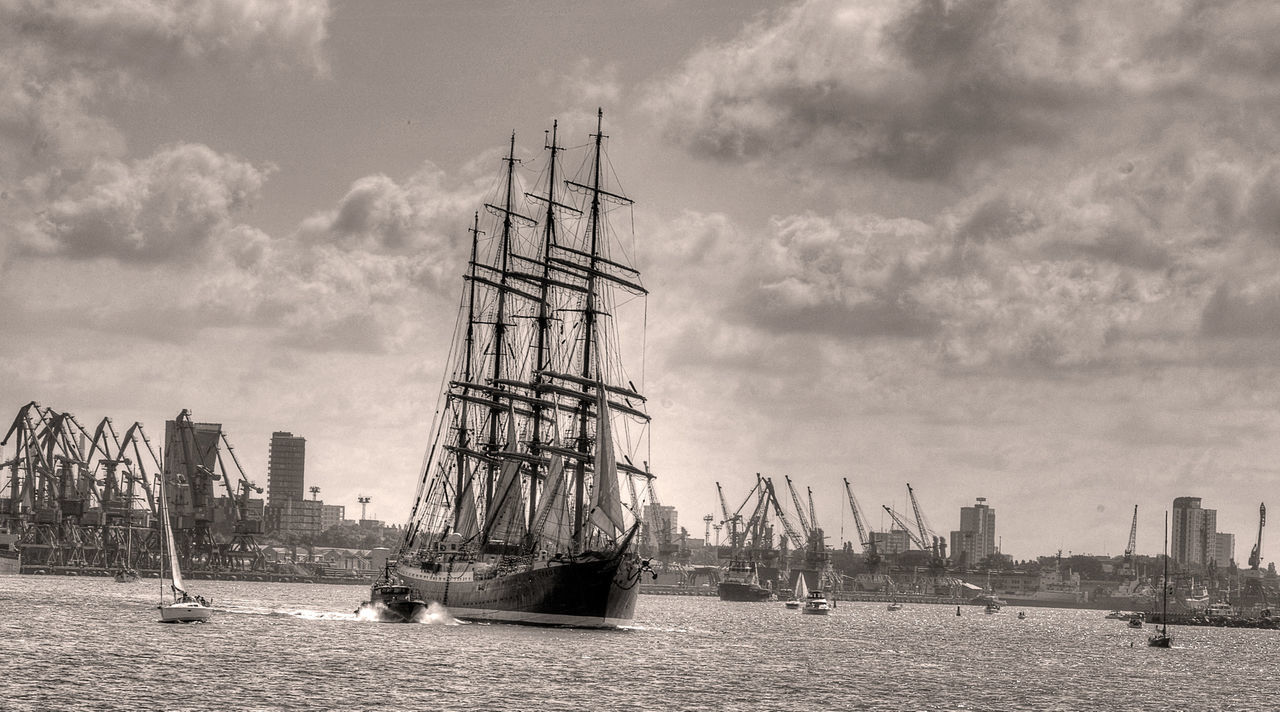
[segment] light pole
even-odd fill
[[[358,496],[357,500],[361,505],[361,512],[362,510],[361,519],[362,521],[367,519],[366,514],[366,508],[367,504],[371,502],[371,498],[367,496]]]
[[[313,496],[313,501],[316,501],[320,488],[317,486],[311,486],[309,489]]]

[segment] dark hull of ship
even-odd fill
[[[492,621],[533,625],[609,628],[631,624],[639,588],[639,563],[631,556],[617,556],[610,559],[567,562],[515,572],[480,580],[449,581],[433,580],[426,575],[405,566],[396,575],[427,601],[436,601],[447,607],[453,617],[473,621]]]
[[[402,623],[416,622],[424,613],[427,609],[427,604],[421,600],[387,602],[376,600],[364,602],[357,611],[357,615],[367,615],[379,622]]]
[[[753,584],[726,582],[721,582],[718,588],[719,598],[723,601],[746,602],[757,602],[769,600],[774,594],[769,590]]]

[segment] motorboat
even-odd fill
[[[429,605],[418,596],[414,589],[395,580],[392,569],[392,563],[388,561],[381,576],[371,587],[370,600],[362,603],[355,613],[361,618],[383,622],[415,622],[421,619]]]
[[[805,614],[828,615],[833,607],[821,590],[815,590],[810,592],[804,602],[802,612]]]

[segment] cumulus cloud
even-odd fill
[[[401,254],[431,252],[456,243],[461,232],[458,227],[470,221],[465,218],[480,205],[480,193],[472,186],[451,187],[446,173],[429,163],[401,183],[381,173],[356,180],[334,209],[319,212],[304,221],[299,232],[304,240],[321,244],[331,244],[347,250],[357,249]]]
[[[112,159],[97,159],[75,180],[49,180],[42,192],[23,195],[31,202],[46,205],[36,227],[23,232],[33,239],[23,247],[43,255],[76,258],[112,257],[129,261],[197,260],[213,236],[233,228],[233,216],[256,197],[272,167],[256,167],[236,157],[219,154],[204,145],[181,144],[162,148],[150,157],[130,163]]]
[[[1253,103],[1280,90],[1266,40],[1280,25],[1275,9],[1256,2],[1197,5],[1082,3],[1045,5],[983,0],[853,3],[836,0],[811,0],[777,12],[729,42],[707,48],[688,59],[677,74],[650,88],[648,104],[671,138],[698,155],[733,162],[780,162],[789,170],[814,166],[836,171],[857,170],[913,181],[967,180],[986,163],[1025,158],[1018,148],[1045,149],[1136,138],[1134,134],[1116,131],[1116,124],[1136,120],[1158,127],[1174,120],[1164,108],[1191,95]],[[1222,126],[1220,109],[1207,101],[1201,118],[1205,125]]]

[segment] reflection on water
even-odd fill
[[[459,625],[441,605],[431,605],[421,625],[367,624],[353,613],[368,590],[357,586],[200,581],[198,593],[214,599],[217,612],[210,624],[168,627],[157,623],[158,588],[153,581],[119,585],[110,579],[0,576],[0,629],[6,673],[0,677],[0,709],[411,709],[702,710],[779,709],[1164,710],[1271,709],[1280,687],[1272,675],[1280,631],[1176,627],[1176,649],[1154,650],[1145,646],[1145,634],[1094,611],[1036,609],[1023,621],[1013,611],[987,616],[978,608],[916,605],[891,613],[881,604],[843,603],[828,616],[804,616],[777,603],[731,604],[708,598],[641,596],[634,625],[615,631],[537,628],[505,625]]]

